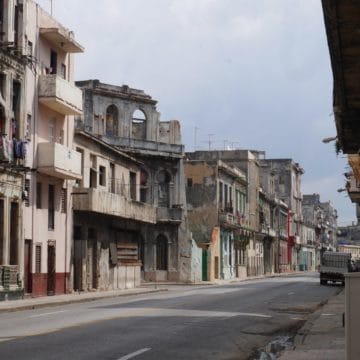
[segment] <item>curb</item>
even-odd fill
[[[15,304],[13,307],[2,308],[0,303],[0,314],[5,313],[21,311],[38,309],[48,307],[52,307],[71,304],[78,303],[83,303],[95,301],[99,300],[108,299],[119,297],[134,296],[152,293],[165,292],[169,289],[144,289],[143,291],[139,291],[132,293],[127,293],[107,294],[105,293],[101,295],[94,297],[81,298],[61,299],[58,300],[49,298],[47,302],[36,303],[30,304]],[[10,299],[6,305],[12,301]],[[44,299],[42,297],[38,299]]]

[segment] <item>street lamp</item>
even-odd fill
[[[331,142],[337,140],[337,136],[333,136],[335,137],[327,137],[323,139],[322,138],[322,142],[326,144]]]

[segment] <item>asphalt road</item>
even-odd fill
[[[101,300],[89,303],[76,304],[11,313],[0,314],[0,360],[34,359],[39,360],[65,359],[154,360],[169,359],[173,360],[196,359],[248,359],[255,349],[262,347],[279,335],[289,334],[302,325],[310,312],[314,311],[320,304],[341,290],[338,286],[319,286],[318,274],[306,274],[302,276],[290,276],[242,282],[227,285],[195,287],[191,286],[170,286],[167,292]]]

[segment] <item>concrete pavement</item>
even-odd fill
[[[295,338],[293,349],[288,350],[281,354],[280,359],[285,360],[341,360],[345,359],[345,329],[343,326],[343,314],[345,310],[345,291],[343,290],[336,296],[332,298],[322,307],[310,315],[304,326],[299,331]]]
[[[294,348],[277,355],[284,360],[300,360],[304,359],[309,360],[313,359],[340,360],[345,359],[345,331],[342,325],[342,315],[344,311],[344,290],[341,293],[333,297],[323,306],[322,306],[309,315],[305,324],[298,332],[294,341]],[[7,312],[40,308],[65,304],[86,302],[109,298],[113,298],[121,296],[132,296],[157,292],[179,290],[183,287],[188,289],[192,287],[199,289],[202,288],[209,288],[209,285],[225,285],[246,280],[265,279],[264,275],[243,280],[219,281],[215,283],[202,283],[193,285],[189,284],[164,283],[160,284],[151,283],[147,283],[138,288],[103,292],[96,292],[76,293],[64,295],[34,298],[28,298],[23,300],[7,301],[0,302],[0,312]],[[299,274],[281,274],[275,276],[290,276]]]

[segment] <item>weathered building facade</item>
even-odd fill
[[[0,220],[4,225],[0,237],[0,247],[3,251],[1,264],[14,266],[10,272],[16,268],[16,276],[19,286],[25,293],[34,296],[67,292],[70,270],[71,212],[70,197],[71,181],[81,177],[79,155],[72,150],[73,126],[72,115],[82,113],[81,91],[74,86],[72,78],[73,68],[73,53],[82,52],[83,48],[74,40],[74,34],[60,24],[32,0],[10,0],[0,2],[2,34],[0,129],[2,135],[1,160],[7,163],[4,175],[3,183],[8,185],[0,200]]]
[[[282,201],[288,206],[287,227],[287,262],[289,266],[288,270],[294,270],[298,269],[298,258],[302,242],[301,238],[302,234],[302,222],[303,224],[301,201],[302,203],[301,184],[301,175],[305,172],[300,165],[291,159],[265,159],[258,159],[263,168],[267,168],[271,175],[275,194]]]
[[[259,235],[265,237],[266,241],[264,242],[265,248],[264,257],[265,273],[269,273],[271,270],[277,272],[284,272],[288,270],[288,263],[287,248],[288,240],[287,229],[288,207],[284,201],[280,200],[276,192],[274,177],[275,173],[270,163],[259,161],[260,167],[260,182],[261,184],[259,204]],[[265,158],[265,152],[261,151],[252,151],[260,160]]]
[[[234,167],[243,172],[247,181],[245,192],[246,202],[243,217],[243,226],[245,231],[242,233],[241,240],[242,253],[244,258],[241,262],[241,266],[246,266],[246,275],[264,274],[264,237],[256,237],[259,227],[259,194],[260,184],[259,165],[255,156],[251,151],[245,150],[226,150],[222,151],[218,151],[198,151],[191,153],[187,157],[194,161],[199,160],[208,162],[220,160],[226,165]]]
[[[25,81],[26,67],[33,60],[28,55],[24,32],[26,21],[23,7],[13,1],[1,1],[0,6],[0,300],[22,296],[24,285],[24,279],[23,275],[24,267],[23,256],[24,244],[22,240],[23,234],[22,198],[25,194],[25,184],[26,160],[24,155],[13,152],[17,143],[21,147],[28,135],[24,126],[25,110],[26,106],[25,97]]]
[[[109,203],[106,212],[112,230],[101,234],[102,240],[98,236],[100,229],[85,232],[78,230],[80,239],[87,242],[92,241],[95,247],[104,246],[111,255],[111,243],[121,244],[128,243],[138,244],[138,260],[141,265],[143,279],[147,281],[191,281],[191,241],[186,224],[186,209],[183,164],[184,148],[181,142],[180,124],[177,120],[160,122],[160,115],[156,108],[156,101],[142,91],[124,86],[104,84],[95,79],[75,83],[83,91],[84,107],[84,116],[76,123],[83,133],[97,138],[107,145],[131,157],[137,164],[132,170],[126,165],[122,172],[116,169],[117,159],[114,155],[108,163],[100,162],[100,153],[89,153],[87,161],[92,172],[84,186],[91,187],[95,185],[104,190],[114,187],[117,200]],[[75,213],[76,227],[86,229],[94,226],[94,219],[99,219],[96,209],[90,209],[91,217],[85,216],[86,209],[77,207]],[[97,254],[93,259],[97,268],[106,272],[111,263],[102,267],[100,258]],[[123,213],[115,213],[111,218],[111,212],[120,206],[124,206]],[[130,209],[134,211],[133,218],[124,215]],[[112,283],[104,280],[105,287]],[[101,177],[103,184],[99,184]],[[92,271],[89,267],[87,273]]]
[[[203,271],[202,280],[229,279],[240,277],[246,277],[247,256],[246,249],[250,233],[247,229],[247,204],[246,195],[247,183],[245,175],[241,170],[218,159],[199,159],[198,153],[186,153],[185,170],[189,225],[190,230],[194,239],[203,250]]]
[[[140,187],[141,163],[98,138],[86,132],[79,130],[75,136],[76,150],[81,154],[82,162],[82,178],[72,192],[73,200],[74,248],[73,246],[74,262],[74,290],[80,291],[97,289],[102,290],[129,288],[139,285],[141,267],[144,262],[144,247],[141,234],[138,230],[142,226],[156,223],[156,209],[151,205],[140,202]]]
[[[327,251],[336,251],[337,243],[337,212],[332,205],[330,201],[321,203],[319,194],[305,194],[303,198],[302,208],[304,221],[304,229],[307,230],[307,244],[309,251],[315,251],[315,266],[319,265],[322,252]],[[312,236],[309,232],[312,228],[314,232],[314,238],[312,242]]]

